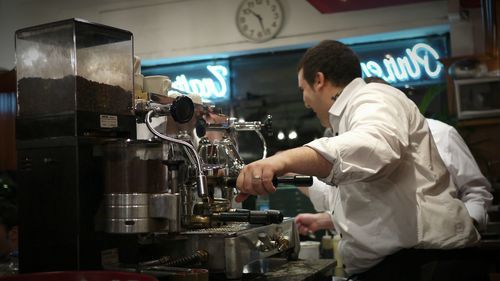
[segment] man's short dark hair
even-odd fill
[[[375,76],[371,76],[373,77],[365,77],[364,80],[366,83],[379,83],[383,84],[390,85],[389,83],[382,78]]]
[[[18,225],[18,218],[17,207],[13,204],[6,200],[2,198],[0,198],[0,224],[4,225],[7,231],[11,230],[14,227]]]
[[[361,76],[361,66],[358,58],[352,50],[341,42],[330,40],[321,41],[318,45],[307,50],[298,64],[298,71],[303,70],[303,77],[311,87],[314,83],[316,72],[322,72],[327,80],[335,86],[343,87],[350,83],[354,79]]]

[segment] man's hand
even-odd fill
[[[315,232],[319,230],[326,229],[333,229],[334,227],[333,223],[329,214],[327,213],[323,213],[311,214],[308,213],[304,214],[300,214],[295,217],[295,223],[297,224],[298,228],[300,234],[305,235],[309,234],[311,232]]]
[[[237,188],[242,192],[236,197],[236,201],[240,202],[246,199],[249,195],[264,195],[274,192],[276,189],[272,182],[273,177],[277,177],[289,172],[305,175],[318,176],[323,178],[328,176],[332,168],[332,164],[312,148],[305,146],[284,151],[268,158],[251,163],[241,170],[236,183]]]
[[[241,170],[236,183],[237,188],[242,192],[235,198],[236,202],[240,202],[246,199],[250,195],[264,195],[272,193],[276,191],[276,187],[272,184],[273,177],[280,176],[283,172],[285,164],[281,157],[277,155],[261,160],[259,160],[247,165]]]

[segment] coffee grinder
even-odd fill
[[[17,106],[16,131],[19,179],[20,241],[20,271],[24,273],[42,271],[100,269],[100,252],[104,240],[95,218],[102,200],[102,172],[99,147],[105,141],[116,139],[134,139],[136,135],[136,118],[133,111],[133,35],[127,31],[78,19],[71,19],[18,30],[15,34],[17,71]]]

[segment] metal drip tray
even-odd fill
[[[185,238],[184,249],[187,255],[195,252],[201,249],[209,253],[208,269],[213,273],[224,273],[227,278],[241,278],[244,266],[256,260],[264,259],[279,254],[287,254],[295,257],[298,255],[299,247],[298,234],[293,219],[285,219],[281,224],[259,225],[259,226],[247,223],[229,223],[223,226],[191,230],[181,233]],[[279,236],[288,238],[286,246],[281,249],[274,247],[267,249],[263,249],[261,238],[266,237],[270,240],[274,240]]]
[[[183,234],[189,234],[208,235],[218,235],[216,234],[229,235],[233,234],[235,235],[239,232],[250,229],[251,227],[250,225],[245,223],[246,224],[230,224],[218,227],[206,228],[199,229],[187,231],[182,233]]]

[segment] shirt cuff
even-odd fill
[[[471,218],[472,218],[477,222],[477,226],[478,230],[485,230],[488,219],[488,216],[486,212],[484,207],[480,204],[476,204],[472,202],[467,202],[466,201],[465,206]]]
[[[334,225],[333,211],[325,211],[325,213],[327,213],[329,215],[330,219],[331,220],[333,225]],[[335,225],[334,228],[336,231]]]

